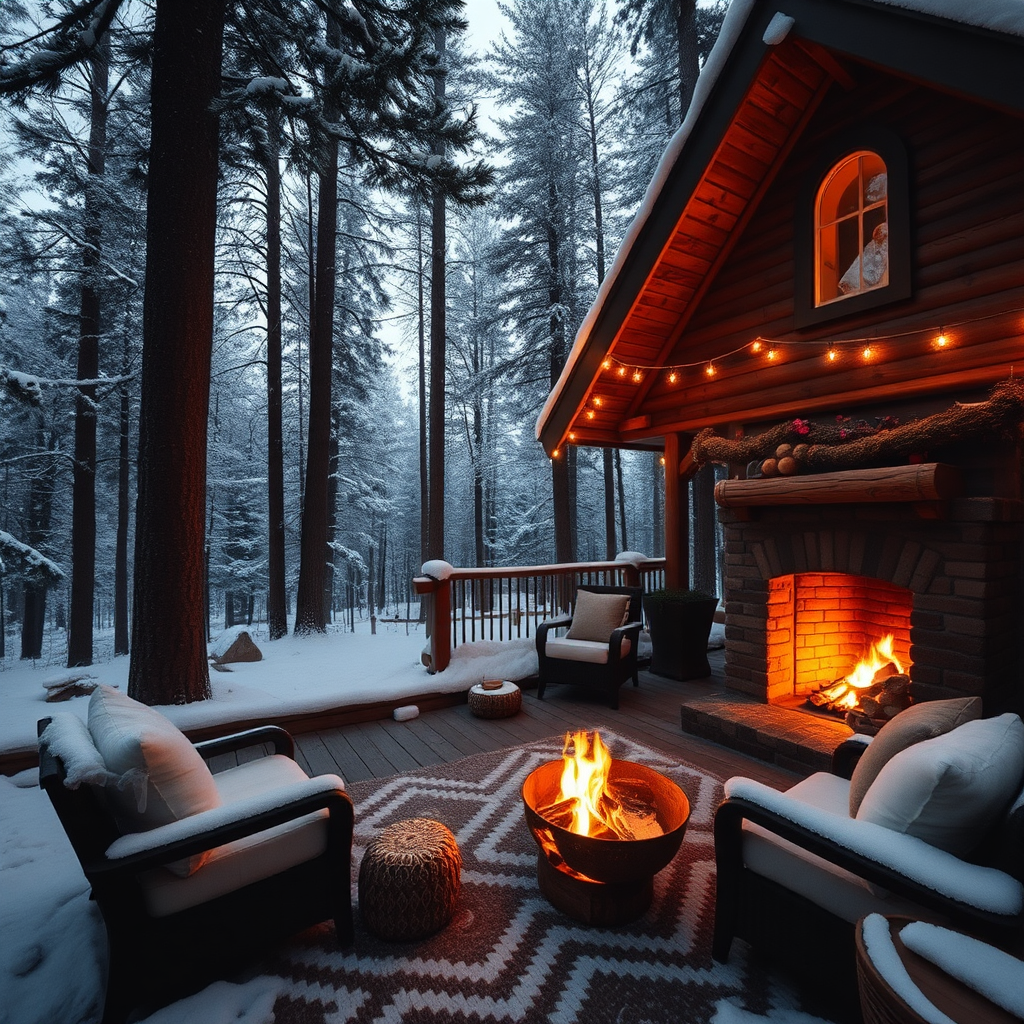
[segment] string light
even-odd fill
[[[841,361],[845,350],[857,347],[864,362],[871,362],[879,357],[878,343],[916,336],[924,336],[923,343],[936,351],[945,351],[955,346],[943,325],[935,335],[934,329],[922,328],[882,336],[833,339],[826,341],[798,341],[758,337],[708,359],[665,366],[624,362],[610,355],[601,360],[601,368],[605,371],[614,371],[617,378],[640,384],[648,373],[663,373],[666,384],[675,385],[681,381],[685,370],[702,367],[706,378],[711,379],[718,375],[718,363],[744,352],[764,356],[768,362],[781,362],[781,351],[784,345],[805,350],[820,345],[825,344],[824,359],[831,365]],[[982,321],[1024,312],[1022,308],[1006,310],[950,324],[952,328],[962,327]],[[603,398],[599,395],[592,395],[590,401],[593,407],[585,410],[586,419],[593,420],[597,417],[595,410],[603,407]],[[567,436],[568,441],[575,441],[575,433]],[[552,457],[559,456],[557,448]]]
[[[569,432],[568,437],[569,441],[575,441],[576,437],[576,436],[575,432]]]

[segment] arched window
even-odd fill
[[[889,285],[888,173],[884,160],[876,152],[861,150],[840,160],[825,177],[818,192],[815,208],[815,305],[820,306]]]
[[[908,153],[896,134],[881,126],[862,126],[816,146],[817,153],[800,184],[794,222],[794,325],[799,329],[842,318],[911,297],[911,249]]]

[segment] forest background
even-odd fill
[[[625,549],[662,554],[662,471],[656,454],[571,449],[550,461],[534,438],[534,422],[667,143],[683,119],[697,75],[721,27],[725,4],[674,0],[516,0],[500,7],[502,29],[484,46],[466,43],[474,11],[457,0],[156,0],[56,0],[0,7],[0,660],[40,658],[44,635],[66,634],[68,667],[92,664],[97,633],[113,631],[113,654],[130,654],[129,692],[154,704],[188,701],[209,695],[205,644],[221,624],[267,622],[270,636],[321,631],[362,607],[416,615],[409,583],[427,557],[464,565],[520,565],[608,558]]]

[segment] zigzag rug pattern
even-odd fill
[[[656,1024],[675,1020],[691,1024],[757,1024],[761,1022],[813,1024],[816,1019],[800,1012],[797,996],[766,968],[748,959],[745,945],[737,942],[727,965],[716,964],[710,957],[714,891],[713,813],[721,796],[721,782],[648,747],[602,730],[615,758],[640,762],[674,779],[685,791],[693,809],[683,845],[673,862],[656,876],[653,907],[633,925],[603,929],[579,924],[552,907],[539,892],[536,879],[536,847],[524,821],[520,792],[522,781],[539,764],[561,757],[560,737],[351,786],[356,809],[353,880],[366,845],[385,825],[410,817],[429,817],[445,823],[456,836],[463,859],[462,887],[454,920],[440,934],[415,943],[387,943],[368,934],[356,913],[356,941],[350,949],[338,949],[332,925],[313,930],[292,941],[258,971],[274,978],[279,995],[274,1010],[275,1024],[470,1024],[538,1024],[542,1022],[602,1024]]]

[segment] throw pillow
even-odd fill
[[[91,694],[88,715],[89,732],[108,769],[121,778],[121,786],[108,786],[106,792],[119,827],[125,832],[144,831],[219,806],[221,802],[212,774],[205,762],[192,744],[177,727],[157,711],[107,686],[101,685]],[[171,869],[185,877],[197,870],[209,855],[204,853],[176,862]]]
[[[981,717],[982,703],[980,696],[944,700],[928,701],[915,704],[901,712],[885,724],[874,737],[859,759],[851,777],[849,803],[850,817],[856,817],[862,801],[872,783],[886,763],[896,754],[914,744],[949,732],[961,724]]]
[[[941,736],[919,742],[896,754],[881,770],[862,801],[856,817],[921,839],[932,845],[961,856],[975,849],[1018,791],[1024,774],[1024,724],[1017,715],[1009,713],[993,718],[970,721]]]
[[[577,594],[572,623],[566,635],[567,639],[607,642],[610,638],[612,631],[625,623],[629,607],[629,595],[601,594],[580,590]]]

